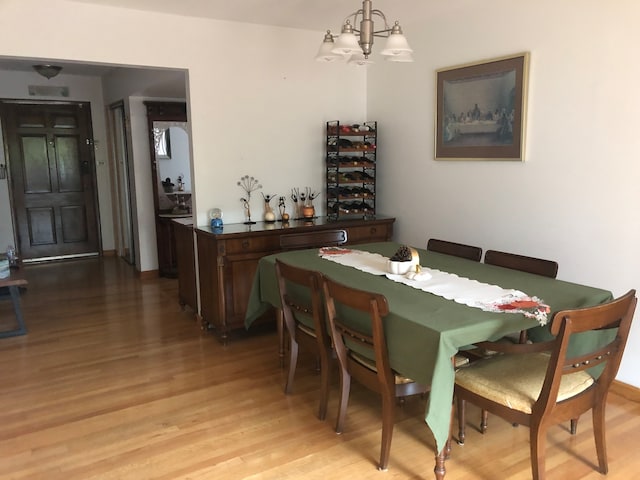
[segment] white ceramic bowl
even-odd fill
[[[403,275],[410,271],[415,264],[413,261],[396,261],[388,260],[387,265],[387,269],[389,273],[399,275]]]

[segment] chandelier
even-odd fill
[[[329,29],[326,34],[316,57],[316,61],[327,62],[339,60],[345,60],[349,63],[361,65],[373,63],[369,58],[374,41],[374,37],[380,37],[387,38],[386,46],[380,53],[386,60],[394,62],[413,62],[412,51],[397,20],[391,28],[383,12],[372,8],[372,0],[363,0],[361,9],[347,16],[343,24],[341,33],[336,39]],[[384,23],[384,28],[380,30],[375,30],[373,19],[374,16],[380,17]],[[359,29],[355,26],[360,18]]]

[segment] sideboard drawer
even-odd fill
[[[224,247],[227,255],[232,255],[245,253],[262,252],[271,252],[280,250],[280,242],[278,236],[255,235],[257,236],[248,236],[241,238],[224,240]]]
[[[365,243],[390,240],[392,235],[391,224],[376,223],[371,225],[351,227],[348,230],[348,243],[350,244]]]

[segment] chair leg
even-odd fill
[[[380,461],[378,469],[384,471],[388,470],[388,465],[390,450],[395,418],[395,398],[389,398],[383,395],[382,402],[382,435]]]
[[[604,400],[595,405],[592,412],[593,418],[593,425],[596,448],[600,473],[604,474],[608,474],[608,464],[606,448],[605,427],[605,407],[606,401]]]
[[[325,354],[321,356],[321,366],[320,370],[321,382],[320,401],[318,417],[321,420],[325,420],[326,416],[328,403],[330,386],[330,371],[331,367],[328,356],[325,352]]]
[[[291,339],[290,344],[290,358],[288,371],[287,380],[285,388],[285,394],[290,394],[292,390],[295,372],[297,364],[298,352],[298,344],[295,340]]]
[[[570,429],[570,433],[571,435],[575,435],[577,432],[577,428],[579,417],[577,418],[571,419]]]
[[[530,449],[532,473],[533,480],[545,480],[545,468],[546,432],[546,428],[538,424],[532,424],[530,427]]]
[[[465,441],[466,419],[466,401],[463,399],[457,398],[458,416],[458,445],[464,445]]]
[[[347,406],[349,398],[350,389],[351,377],[349,373],[341,369],[341,374],[340,401],[339,405],[335,431],[339,434],[343,433],[344,422],[346,415]]]
[[[488,424],[488,411],[483,409],[481,415],[480,430],[482,434],[486,433]]]

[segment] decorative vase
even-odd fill
[[[264,211],[263,218],[266,223],[272,223],[276,221],[276,216],[270,204],[270,200],[276,196],[272,195],[263,195],[264,201]]]
[[[313,205],[311,204],[307,204],[302,207],[302,214],[303,218],[307,219],[311,219],[315,217],[315,209]]]
[[[272,223],[276,220],[274,212],[271,210],[264,212],[264,221],[268,223]]]

